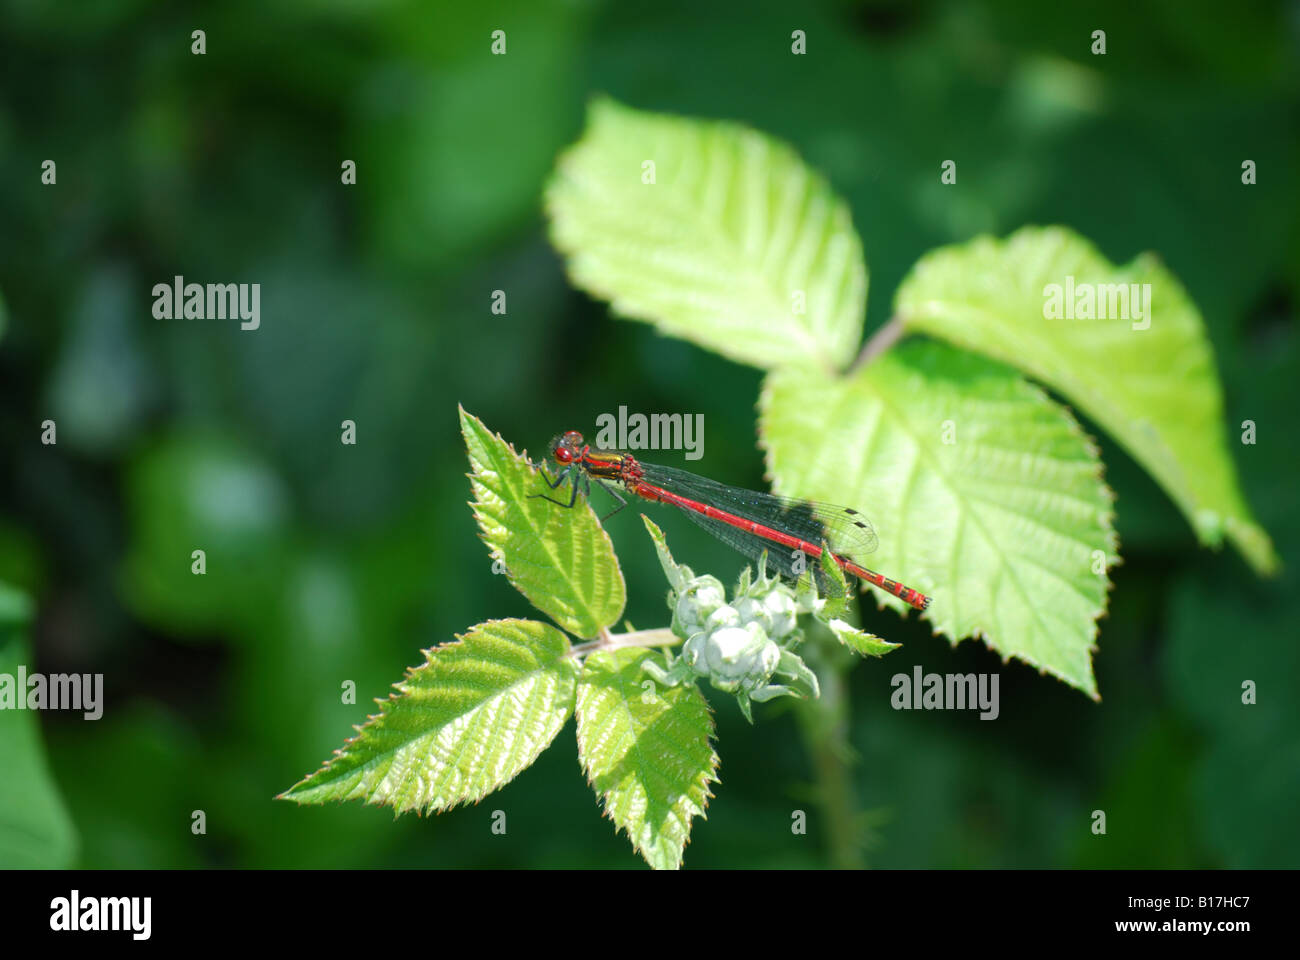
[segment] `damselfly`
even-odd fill
[[[537,494],[560,506],[573,507],[581,490],[588,493],[593,478],[619,502],[616,512],[628,503],[615,488],[601,481],[616,481],[627,492],[645,500],[674,505],[705,530],[746,556],[757,559],[767,550],[768,560],[782,575],[796,580],[807,561],[821,558],[823,541],[829,545],[833,560],[847,573],[899,598],[920,611],[928,608],[930,597],[862,566],[859,560],[874,551],[879,541],[869,521],[854,509],[727,486],[686,471],[641,461],[628,454],[592,450],[578,431],[568,431],[553,441],[551,452],[561,471],[554,479],[542,468],[542,473],[553,491],[568,478],[573,490],[568,502]]]

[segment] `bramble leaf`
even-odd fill
[[[392,694],[330,761],[280,796],[303,804],[353,799],[392,806],[397,811],[434,811],[477,800],[504,785],[532,763],[558,733],[573,709],[578,666],[569,655],[570,643],[560,631],[544,623],[524,620],[496,620],[478,625],[456,641],[425,651],[426,663],[410,670]]]
[[[592,102],[584,137],[561,157],[546,193],[552,241],[565,256],[570,277],[576,286],[610,302],[614,313],[654,324],[661,333],[686,339],[743,363],[765,368],[794,364],[835,370],[847,364],[860,342],[867,286],[866,262],[846,204],[785,144],[737,124],[641,112],[604,98]]]
[[[645,659],[656,655],[647,649],[627,649],[589,655],[578,683],[576,716],[580,760],[610,819],[629,835],[634,847],[654,869],[680,868],[692,817],[705,815],[710,783],[716,781],[718,758],[710,742],[714,723],[698,686],[692,682],[673,687],[658,687],[640,668]]]
[[[838,641],[847,648],[863,656],[880,657],[901,646],[901,644],[888,641],[865,631],[841,619],[831,617],[826,624]]]
[[[461,408],[462,429],[473,471],[470,475],[475,498],[472,505],[482,539],[491,549],[493,558],[502,561],[510,583],[565,630],[582,638],[595,638],[601,629],[617,622],[625,603],[625,584],[610,541],[588,504],[581,498],[571,510],[530,494],[546,494],[557,499],[568,494],[568,486],[551,493],[540,475],[502,439]]]
[[[657,554],[662,568],[671,588],[679,592],[685,589],[687,582],[695,575],[690,567],[683,564],[678,564],[673,558],[661,529],[646,515],[642,514],[641,517],[645,526],[655,545]]]
[[[1117,562],[1110,492],[1103,482],[1096,449],[1067,412],[1008,368],[940,344],[917,342],[897,346],[846,379],[828,378],[795,369],[770,373],[761,400],[761,432],[775,484],[783,493],[854,505],[872,519],[880,545],[864,562],[875,570],[931,595],[933,603],[923,616],[953,640],[982,635],[995,650],[1039,667],[1096,697],[1090,655],[1109,586],[1106,569]],[[874,590],[879,603],[906,610],[901,600]]]
[[[1149,253],[1122,267],[1111,264],[1089,242],[1066,228],[1022,228],[1004,240],[985,237],[933,251],[918,262],[897,293],[894,309],[907,329],[924,332],[1016,366],[1063,395],[1107,431],[1152,474],[1185,515],[1203,544],[1218,546],[1226,535],[1258,572],[1273,572],[1279,563],[1270,539],[1246,505],[1228,449],[1221,387],[1201,316],[1179,281]],[[1103,311],[1112,319],[1066,319],[1064,301],[1070,289],[1082,298],[1085,285],[1094,293],[1091,316]],[[1151,286],[1149,307],[1139,319],[1131,285],[1137,285],[1140,298],[1145,283]],[[1061,309],[1047,310],[1049,294]]]

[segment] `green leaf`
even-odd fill
[[[457,641],[426,651],[426,663],[411,670],[381,707],[323,767],[280,796],[303,804],[362,798],[368,803],[391,805],[399,813],[411,810],[433,811],[481,799],[529,766],[560,730],[573,709],[578,667],[570,656],[568,638],[546,623],[521,620],[496,620],[479,625]]]
[[[656,686],[641,669],[642,662],[655,654],[646,649],[627,649],[590,655],[578,683],[576,716],[580,759],[611,820],[627,833],[637,851],[655,869],[680,868],[692,817],[705,815],[710,782],[716,782],[717,756],[710,743],[714,725],[703,696],[694,683],[669,688]]]
[[[761,429],[771,473],[782,492],[855,506],[871,518],[880,543],[868,563],[873,569],[933,596],[925,616],[953,640],[982,635],[992,648],[1043,669],[1096,697],[1090,654],[1110,584],[1103,570],[1117,562],[1110,493],[1102,480],[1097,451],[1067,412],[1008,368],[937,343],[907,343],[880,356],[849,379],[830,379],[794,369],[770,374],[761,399]],[[903,602],[874,590],[880,603],[905,611]]]
[[[676,563],[671,554],[661,529],[647,515],[641,514],[642,520],[655,545],[657,554],[666,577],[671,587],[675,591],[680,592],[684,590],[688,581],[695,577],[692,569],[688,566]]]
[[[1088,241],[1063,228],[1024,228],[1002,241],[983,236],[960,246],[944,247],[922,258],[897,292],[895,311],[908,329],[927,332],[1019,367],[1065,396],[1106,430],[1151,473],[1188,518],[1202,543],[1218,546],[1226,533],[1257,571],[1272,572],[1279,564],[1268,534],[1255,522],[1244,500],[1228,449],[1221,387],[1201,316],[1178,280],[1149,253],[1120,268],[1110,263]],[[1075,284],[1151,284],[1149,328],[1133,329],[1137,319],[1048,319],[1044,311],[1049,284],[1065,285],[1069,276]]]
[[[849,590],[843,570],[835,561],[828,543],[822,541],[822,553],[818,561],[818,566],[822,572],[821,594],[824,601],[815,614],[819,620],[829,625],[830,621],[845,615],[849,606]],[[810,567],[800,579],[801,586],[806,584],[816,590],[817,577],[813,573],[814,568]]]
[[[0,869],[24,869],[69,868],[72,864],[78,843],[76,831],[48,765],[37,713],[30,709],[0,709]],[[32,656],[24,635],[30,613],[30,602],[24,593],[0,582],[0,676],[5,684],[16,684],[19,665],[34,672]],[[11,692],[25,704],[28,692],[26,688],[15,688]],[[76,714],[76,722],[91,722]]]
[[[461,424],[472,470],[473,507],[483,541],[491,548],[492,558],[502,560],[510,583],[565,630],[582,638],[595,638],[601,629],[617,622],[625,604],[625,584],[608,536],[585,500],[569,510],[531,494],[543,493],[558,499],[569,494],[567,485],[551,493],[539,474],[501,438],[461,408]]]
[[[590,105],[587,130],[579,143],[562,155],[546,194],[553,243],[565,256],[573,284],[610,303],[615,313],[654,324],[661,333],[685,339],[738,361],[764,368],[793,365],[841,368],[852,358],[860,340],[868,279],[861,246],[846,205],[786,145],[737,124],[639,112],[604,98]],[[642,182],[650,163],[654,163],[654,183]]]
[[[862,630],[843,620],[833,617],[825,623],[840,643],[854,652],[864,656],[880,657],[901,646],[901,644],[888,641]]]

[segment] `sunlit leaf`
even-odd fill
[[[578,683],[576,716],[580,760],[610,819],[628,834],[636,850],[656,869],[679,868],[693,817],[704,815],[719,760],[710,743],[714,723],[697,684],[660,688],[641,669],[641,662],[656,654],[642,648],[590,655]]]
[[[353,799],[392,806],[398,811],[434,811],[480,799],[508,782],[529,765],[552,740],[572,712],[577,671],[565,635],[547,624],[522,620],[500,620],[480,624],[458,640],[427,651],[425,664],[412,669],[380,708],[322,768],[281,795],[304,804]]]
[[[625,585],[608,536],[585,501],[580,499],[571,510],[532,494],[545,494],[558,500],[570,495],[567,485],[559,491],[549,491],[542,477],[498,435],[461,409],[461,423],[472,469],[473,507],[483,540],[491,547],[493,559],[501,561],[510,583],[568,632],[589,639],[618,620],[625,603]]]
[[[890,642],[863,630],[841,619],[833,618],[825,622],[839,642],[849,649],[863,656],[880,657],[901,646],[901,644]]]
[[[1122,267],[1111,264],[1087,241],[1065,228],[1025,228],[1002,241],[984,236],[965,244],[942,248],[922,258],[897,292],[896,311],[907,328],[935,335],[1016,366],[1058,391],[1116,438],[1156,479],[1185,514],[1203,544],[1219,545],[1225,534],[1259,572],[1274,571],[1278,562],[1269,536],[1255,521],[1243,498],[1228,447],[1221,387],[1202,318],[1179,281],[1150,253]],[[1045,309],[1051,285],[1058,285],[1062,309],[1069,289],[1082,298],[1085,288],[1093,289],[1095,317],[1104,293],[1106,319],[1052,318]],[[1149,315],[1138,318],[1131,285],[1150,285]]]
[[[861,247],[846,204],[786,145],[740,125],[639,112],[604,98],[592,102],[583,140],[562,156],[546,195],[553,243],[564,253],[573,283],[610,303],[617,314],[654,324],[662,333],[686,339],[741,362],[761,367],[794,365],[840,368],[853,356],[861,336],[868,276]]]
[[[863,511],[875,526],[880,545],[865,565],[931,595],[932,605],[922,616],[953,640],[980,635],[998,652],[1031,663],[1096,697],[1090,655],[1109,586],[1106,568],[1117,562],[1110,493],[1102,480],[1097,451],[1067,412],[1008,368],[939,344],[911,343],[887,352],[849,378],[835,379],[793,369],[770,374],[761,401],[761,429],[775,483],[782,492],[851,505]],[[882,604],[908,610],[901,600],[871,590]]]

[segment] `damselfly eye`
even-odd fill
[[[567,464],[576,462],[581,459],[584,444],[582,435],[576,431],[567,431],[554,441],[552,451],[554,457],[558,463]]]
[[[552,454],[557,463],[568,464],[580,461],[583,447],[583,439],[581,434],[575,431],[567,431],[555,439],[552,444]]]

